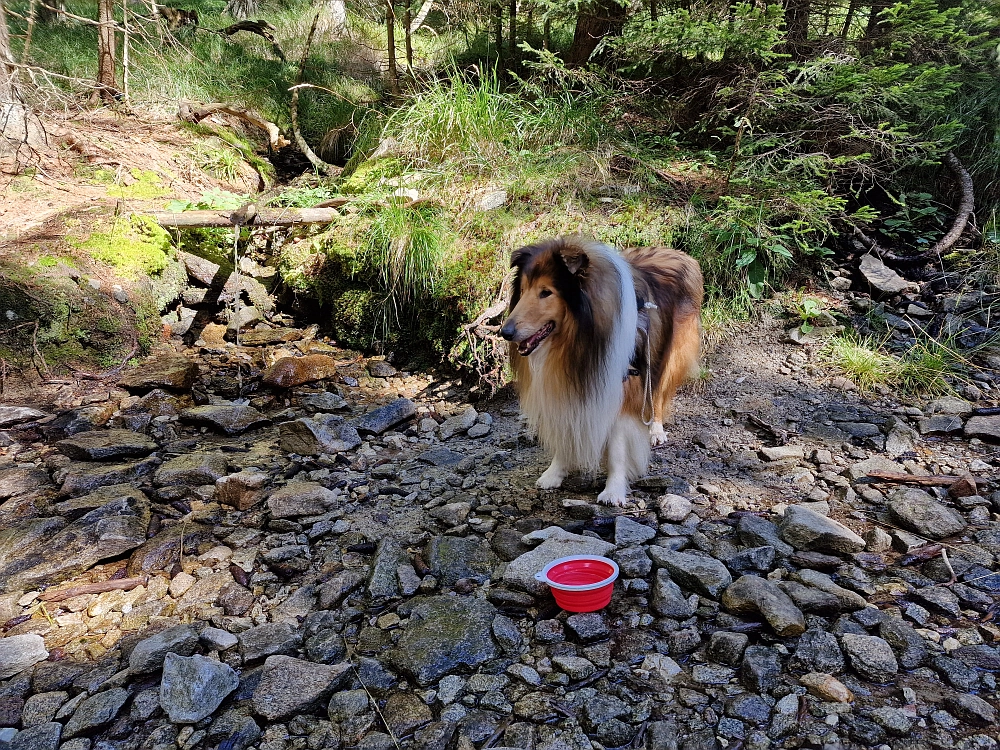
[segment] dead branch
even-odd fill
[[[334,208],[292,209],[294,208],[272,209],[259,208],[254,222],[256,226],[286,227],[300,225],[329,223],[337,219],[342,214]],[[179,212],[153,211],[148,214],[159,226],[176,228],[233,227],[229,212],[206,210]]]
[[[413,19],[409,27],[409,31],[411,34],[417,32],[423,24],[427,16],[430,12],[434,4],[434,0],[424,0],[424,2],[416,15]]]
[[[46,602],[59,602],[76,596],[88,594],[97,594],[115,590],[130,590],[145,585],[148,581],[148,576],[143,575],[139,577],[104,581],[80,585],[60,590],[48,590],[39,594],[39,599]]]
[[[255,21],[244,20],[213,32],[226,37],[244,31],[259,35],[271,43],[274,54],[283,62],[287,62],[286,56],[274,36],[275,27],[266,21],[262,20]]]
[[[34,353],[37,357],[41,364],[40,367],[36,366],[40,375],[44,378],[50,378],[50,372],[44,357],[39,348],[37,342],[37,335],[39,326],[38,321],[35,321],[32,336],[32,345]]]
[[[918,485],[923,486],[950,486],[964,477],[949,475],[936,475],[920,476],[894,472],[880,471],[870,472],[867,477],[876,481]],[[986,480],[976,479],[976,484],[986,484]]]
[[[295,84],[291,90],[290,113],[293,137],[300,150],[307,158],[316,170],[325,174],[338,174],[342,169],[329,164],[322,160],[311,148],[305,140],[300,131],[298,124],[297,106],[299,94],[299,85],[303,83],[305,68],[313,39],[315,34],[320,15],[318,12],[314,17],[306,42],[300,62]]]
[[[881,247],[876,240],[865,233],[858,227],[852,225],[851,229],[854,236],[866,250],[877,256],[883,261],[896,262],[912,262],[919,259],[922,256],[899,256],[892,252]]]
[[[216,113],[224,113],[238,118],[267,132],[271,149],[277,150],[291,143],[284,137],[276,124],[267,121],[246,109],[237,105],[225,103],[212,103],[202,104],[195,102],[181,101],[178,113],[178,118],[195,124]]]
[[[943,162],[952,172],[955,176],[961,189],[961,197],[960,204],[951,228],[936,244],[922,254],[925,257],[938,257],[953,246],[963,233],[974,210],[974,189],[972,177],[953,152],[949,151],[943,158]]]

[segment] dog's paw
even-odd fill
[[[628,488],[621,486],[613,486],[609,483],[605,488],[598,496],[598,503],[618,507],[622,507],[626,505],[627,501]]]
[[[653,447],[666,444],[667,440],[667,436],[663,428],[662,424],[656,423],[650,426],[650,442]]]
[[[536,481],[535,486],[540,489],[546,490],[551,489],[556,489],[560,487],[566,475],[560,470],[553,471],[553,467],[549,467]]]

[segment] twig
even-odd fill
[[[921,476],[902,473],[883,471],[875,471],[867,474],[867,477],[878,481],[908,484],[914,484],[924,486],[949,486],[962,479],[962,477],[951,475],[937,475]],[[987,484],[986,480],[980,479],[976,479],[976,484]]]
[[[138,577],[104,581],[80,585],[58,590],[48,590],[39,594],[39,599],[48,602],[59,602],[82,594],[97,594],[115,590],[130,590],[145,585],[148,581],[148,576],[144,575]]]
[[[38,373],[47,380],[51,375],[46,362],[37,344],[37,336],[39,323],[35,320],[32,337],[32,346],[35,354],[41,362],[41,368]]]
[[[487,750],[493,746],[499,739],[503,733],[510,725],[512,721],[512,716],[507,716],[498,726],[494,733],[490,736],[482,746],[480,750]]]
[[[946,548],[942,545],[940,552],[943,561],[950,574],[950,579],[945,585],[949,586],[957,582],[957,577],[948,557]]]

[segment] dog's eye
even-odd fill
[[[539,295],[540,298],[546,298],[550,296],[551,296],[552,292],[549,290],[545,289],[540,292]]]

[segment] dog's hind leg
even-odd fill
[[[570,471],[561,460],[557,452],[548,468],[543,473],[536,482],[535,486],[540,489],[555,489],[561,486],[563,481]]]
[[[648,464],[650,447],[645,427],[640,420],[623,414],[617,419],[610,432],[605,454],[608,476],[605,488],[598,496],[598,502],[621,507],[625,504],[629,490],[629,482],[645,473]]]
[[[654,393],[653,398],[653,420],[649,427],[650,439],[651,446],[655,447],[667,443],[667,437],[664,428],[664,405],[665,401],[660,393]]]

